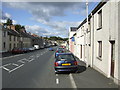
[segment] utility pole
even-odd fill
[[[86,0],[86,13],[87,23],[86,36],[86,42],[87,40],[86,47],[86,51],[87,49],[86,53],[87,57],[86,55],[86,67],[88,67],[88,61],[89,57],[88,59],[89,55],[89,51],[88,42],[88,33],[87,35],[88,31],[88,28],[89,30],[88,25],[88,0]]]

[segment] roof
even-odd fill
[[[10,29],[6,29],[8,33],[8,35],[20,36],[18,32],[14,30]]]
[[[94,9],[88,16],[88,20],[90,20],[91,16],[91,14],[94,15],[102,6],[106,4],[109,0],[102,0]],[[85,20],[76,28],[78,29],[84,24],[87,22],[87,18],[83,19]]]

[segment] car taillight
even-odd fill
[[[77,60],[76,62],[75,60],[74,65],[78,65]]]
[[[56,66],[58,66],[58,63],[56,62],[53,64]]]

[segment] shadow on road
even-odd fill
[[[78,68],[77,73],[81,73],[85,71],[86,71],[86,67],[84,66],[82,66],[78,65]]]

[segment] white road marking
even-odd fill
[[[58,76],[58,74],[55,75]]]
[[[31,59],[27,62],[30,62],[36,59],[34,58]]]
[[[59,84],[59,80],[60,79],[56,78],[56,84]]]
[[[18,61],[16,62],[26,63],[24,61],[20,60]]]
[[[11,65],[11,63],[3,65],[4,67],[7,66]]]
[[[36,56],[37,58],[40,57],[40,54],[37,54]]]
[[[9,59],[10,58],[20,56],[25,54],[18,54],[20,55],[17,55],[6,57],[0,59]]]
[[[24,64],[21,65],[9,71],[9,73],[10,73],[16,70],[24,65]]]
[[[73,88],[77,88],[77,87],[73,78],[72,74],[71,73],[69,74],[71,82]]]
[[[2,67],[3,69],[7,71],[9,71],[11,70],[3,66]]]
[[[12,65],[19,66],[18,64],[12,63]]]

